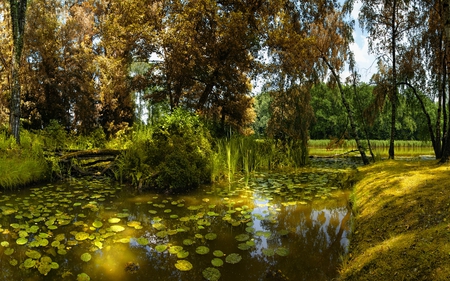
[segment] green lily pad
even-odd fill
[[[28,269],[34,267],[36,264],[36,260],[29,258],[25,260],[23,266],[24,264],[24,267]]]
[[[14,248],[7,248],[4,252],[5,255],[12,255],[14,252],[15,251]]]
[[[116,232],[121,232],[125,230],[126,229],[122,226],[118,225],[113,225],[110,227],[111,231]]]
[[[252,246],[249,245],[245,243],[240,243],[238,246],[239,249],[242,250],[247,250],[251,248]]]
[[[246,241],[250,239],[250,236],[247,234],[241,234],[239,235],[238,235],[234,238],[238,241],[242,242]]]
[[[81,260],[85,262],[87,262],[91,260],[92,256],[88,253],[83,253],[81,256]]]
[[[59,268],[59,264],[55,262],[51,262],[50,267],[53,269],[58,269]]]
[[[218,269],[211,267],[209,267],[202,271],[202,274],[205,279],[209,281],[217,281],[220,279],[221,275],[220,271]]]
[[[1,246],[5,247],[9,247],[9,242],[7,241],[2,241],[0,244]]]
[[[17,239],[16,242],[18,245],[25,245],[28,241],[28,239],[23,237],[21,237]]]
[[[177,261],[175,265],[176,268],[181,271],[188,271],[192,269],[193,267],[193,266],[189,261],[185,260],[177,260]]]
[[[179,251],[183,250],[183,247],[181,246],[172,246],[169,248],[169,252],[170,254],[174,254],[174,255],[178,253]]]
[[[276,254],[280,256],[287,256],[289,254],[289,250],[283,247],[279,247],[281,248],[277,248],[275,251]]]
[[[11,259],[9,263],[13,266],[16,266],[18,263],[19,262],[15,259]]]
[[[168,233],[167,231],[160,231],[156,233],[156,236],[159,238],[163,238],[167,237]]]
[[[87,237],[88,239],[90,235],[88,233],[84,232],[77,232],[75,235],[75,239],[79,241],[82,241],[87,239]]]
[[[46,275],[50,272],[52,268],[51,267],[50,263],[42,263],[42,262],[38,264],[38,270],[41,274],[45,276]]]
[[[213,258],[211,262],[213,266],[218,267],[222,266],[223,264],[223,260],[219,258]]]
[[[168,247],[167,245],[157,245],[155,248],[155,250],[161,253],[165,251]]]
[[[96,228],[101,228],[103,225],[103,223],[99,221],[95,221],[91,224]]]
[[[188,246],[193,244],[195,242],[193,240],[189,239],[184,239],[183,242],[184,245]]]
[[[33,259],[38,259],[42,256],[41,255],[38,251],[32,250],[27,250],[25,253],[26,256]]]
[[[129,216],[129,214],[127,213],[118,213],[116,216],[119,218],[125,218]]]
[[[108,219],[108,222],[112,224],[114,224],[120,222],[121,219],[119,218],[112,218]]]
[[[139,237],[141,238],[136,239],[136,242],[140,245],[144,246],[149,244],[149,243],[148,239],[144,237]]]
[[[213,253],[214,256],[217,257],[223,257],[224,255],[224,253],[220,250],[215,250]]]
[[[196,248],[196,253],[201,254],[199,255],[203,255],[209,253],[210,249],[208,247],[204,246],[200,246]]]
[[[235,264],[241,261],[242,259],[242,258],[239,254],[235,253],[231,253],[233,254],[228,255],[225,260],[226,260],[226,262],[231,264]]]
[[[215,240],[217,238],[217,234],[213,233],[209,233],[205,235],[205,239],[210,240]]]
[[[77,277],[77,281],[90,281],[90,277],[85,273],[80,273],[82,274],[78,274]]]
[[[177,258],[182,259],[187,257],[188,255],[189,257],[189,252],[184,250],[180,250],[182,251],[177,252]]]

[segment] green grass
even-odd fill
[[[41,181],[45,179],[48,172],[48,168],[45,162],[40,159],[30,159],[19,157],[14,157],[12,158],[0,158],[0,187],[7,189],[14,189],[20,186],[23,186]]]
[[[337,145],[328,139],[324,140],[309,140],[308,145],[310,155],[321,156],[331,156],[343,154],[353,150],[358,150],[354,140],[345,140]],[[435,155],[430,141],[413,141],[397,140],[395,143],[395,155],[401,157],[416,157],[420,155]],[[389,141],[387,140],[370,140],[372,149],[377,158],[384,158],[388,157]],[[369,152],[367,142],[363,140],[362,143],[367,153]],[[359,155],[359,152],[356,151],[349,155]]]
[[[17,145],[14,139],[5,133],[0,134],[0,188],[9,189],[13,189],[44,180],[49,175],[49,168],[43,154],[43,146],[40,138],[36,135],[26,131],[21,131],[21,146]]]
[[[384,280],[447,280],[450,275],[450,246],[448,242],[450,228],[448,215],[450,190],[449,164],[438,165],[433,161],[398,161],[388,160],[359,168],[358,176],[359,180],[354,188],[352,199],[355,208],[352,232],[350,239],[349,253],[343,260],[339,281]]]

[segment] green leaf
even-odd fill
[[[189,261],[183,260],[177,260],[177,263],[175,265],[176,268],[181,271],[188,271],[192,269],[193,267],[193,266]]]

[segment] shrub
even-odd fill
[[[209,133],[197,116],[177,108],[173,113],[162,118],[158,123],[153,126],[151,137],[142,138],[142,134],[148,134],[148,130],[141,129],[142,133],[137,132],[133,137],[133,142],[122,156],[120,164],[121,173],[126,179],[131,180],[133,184],[143,187],[148,186],[163,190],[169,190],[172,192],[182,192],[199,186],[199,184],[209,182],[211,178],[211,170],[210,166],[211,152]]]

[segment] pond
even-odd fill
[[[337,267],[348,246],[349,224],[351,211],[348,207],[348,179],[352,169],[337,162],[325,162],[309,167],[281,173],[255,173],[248,179],[242,178],[232,184],[205,186],[192,193],[180,195],[164,195],[147,192],[137,192],[124,186],[112,183],[105,179],[83,178],[36,187],[13,193],[6,192],[0,193],[0,280],[190,280],[329,280],[337,276]]]

